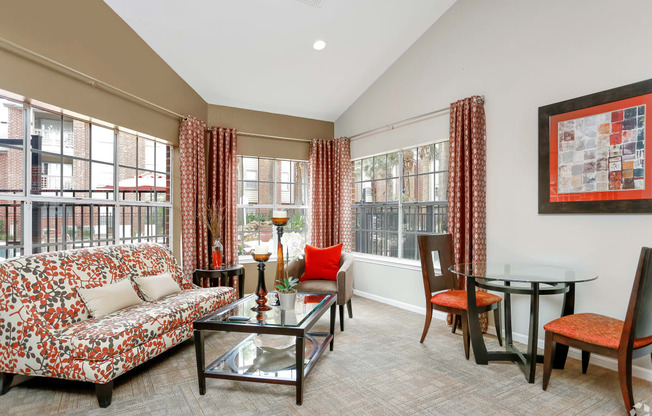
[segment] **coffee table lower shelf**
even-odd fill
[[[320,332],[308,332],[305,337],[297,337],[294,345],[282,350],[274,351],[257,347],[254,342],[258,334],[251,334],[201,371],[199,375],[199,384],[200,394],[204,395],[206,391],[205,378],[211,378],[288,385],[295,385],[297,404],[302,405],[303,382],[329,344],[333,351],[333,334]],[[201,337],[200,331],[195,330],[195,335]],[[198,360],[198,370],[203,366]]]

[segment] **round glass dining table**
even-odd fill
[[[543,357],[537,353],[539,319],[539,296],[544,295],[564,294],[561,316],[574,314],[575,284],[594,280],[598,278],[597,274],[589,271],[551,265],[507,263],[477,262],[479,263],[462,263],[451,266],[449,270],[453,273],[466,278],[467,288],[473,286],[492,291],[504,293],[503,305],[504,307],[505,351],[487,351],[481,331],[475,291],[467,290],[469,332],[475,359],[477,364],[486,364],[490,361],[513,361],[518,363],[529,383],[534,383],[537,362],[543,362]],[[525,295],[530,297],[530,314],[527,352],[523,353],[512,344],[511,295]],[[553,364],[554,368],[563,369],[568,353],[568,346],[557,345]]]

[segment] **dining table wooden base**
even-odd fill
[[[573,314],[575,301],[575,283],[597,279],[597,275],[566,270],[558,279],[550,276],[539,277],[526,274],[526,278],[516,273],[520,269],[502,264],[504,273],[491,272],[492,267],[485,263],[468,263],[455,265],[450,268],[452,272],[466,277],[467,288],[476,287],[487,290],[504,293],[504,327],[505,351],[488,351],[482,334],[475,290],[467,290],[468,324],[472,347],[476,363],[485,365],[493,361],[510,361],[518,364],[529,383],[534,383],[537,363],[543,363],[543,355],[538,353],[539,305],[540,296],[547,295],[564,294],[561,316]],[[511,295],[522,295],[530,297],[528,343],[526,351],[522,352],[513,344]],[[554,353],[554,369],[564,369],[569,348],[559,344]],[[521,284],[518,287],[511,284],[516,282]],[[532,266],[540,268],[543,266]]]

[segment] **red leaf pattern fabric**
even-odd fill
[[[191,116],[189,116],[180,122],[179,142],[180,146],[180,174],[181,196],[182,242],[183,264],[183,271],[189,278],[198,267],[208,265],[208,252],[207,229],[203,221],[206,215],[205,147],[206,126],[203,121]]]
[[[237,300],[234,288],[197,288],[187,279],[168,248],[155,244],[122,245],[42,254],[15,259],[0,263],[0,372],[51,377],[100,383],[105,383],[190,337],[193,320]],[[158,275],[169,271],[183,291],[155,301],[129,307],[98,319],[89,319],[87,310],[75,289],[96,287],[126,279]]]
[[[311,244],[316,247],[323,248],[343,243],[343,251],[350,252],[352,244],[351,213],[351,185],[352,179],[350,145],[350,138],[343,137],[333,140],[313,140],[311,144],[309,163],[312,198],[311,217]]]
[[[453,239],[453,254],[455,263],[486,262],[486,127],[483,97],[474,96],[451,103],[450,114],[450,144],[448,196],[448,227]],[[486,332],[488,325],[487,314],[481,314],[481,328]],[[459,278],[458,289],[465,289],[465,279]]]

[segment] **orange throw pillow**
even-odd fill
[[[306,245],[305,250],[305,274],[299,279],[302,281],[313,279],[319,279],[336,281],[340,265],[341,254],[343,243],[338,245],[322,249]]]

